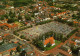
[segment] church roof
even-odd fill
[[[44,45],[47,45],[49,43],[53,44],[54,42],[55,44],[54,39],[55,38],[51,37],[47,39],[46,39],[44,43]]]

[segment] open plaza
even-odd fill
[[[35,37],[39,37],[38,36],[46,33],[52,31],[56,33],[60,33],[63,34],[64,38],[65,37],[76,28],[72,27],[71,27],[65,24],[64,24],[57,22],[54,21],[46,24],[35,26],[31,28],[18,32],[21,36],[22,35],[26,36],[26,38],[30,38],[34,39]]]

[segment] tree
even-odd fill
[[[9,20],[8,18],[8,23],[12,23],[16,21],[14,18],[10,18]]]
[[[4,42],[4,39],[0,44],[1,46]]]
[[[76,19],[77,16],[74,14],[72,15],[73,19]]]
[[[9,16],[12,18],[16,17],[15,16],[15,13],[13,13]]]
[[[26,14],[25,16],[26,20],[31,21],[31,17],[30,17]]]
[[[50,47],[51,45],[49,42],[46,47]]]
[[[35,3],[32,1],[34,0],[13,0],[14,2],[14,7],[19,7],[24,6]]]
[[[49,1],[48,0],[48,5],[53,6],[53,0]]]
[[[20,36],[21,39],[25,39],[25,36],[23,35]]]
[[[10,55],[12,55],[13,51],[12,49],[10,52]]]
[[[13,14],[10,10],[9,15],[9,17],[12,13]]]
[[[0,20],[4,20],[4,16],[2,15],[0,19]]]
[[[8,18],[8,14],[5,14],[4,17],[7,18]]]
[[[19,46],[16,48],[17,52],[20,52],[21,50],[20,46]]]
[[[22,19],[23,18],[19,15],[18,14],[18,19]]]
[[[24,49],[20,54],[20,56],[25,56],[26,55],[27,56],[26,51]]]
[[[76,14],[79,15],[80,15],[80,11],[79,13]]]
[[[35,7],[31,6],[28,8],[32,9]]]
[[[68,22],[67,21],[68,25],[73,26],[75,24],[72,22]]]

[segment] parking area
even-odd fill
[[[48,32],[51,31],[58,33],[64,34],[63,35],[64,37],[68,35],[68,34],[76,28],[72,27],[71,27],[65,24],[64,24],[57,22],[53,21],[55,22],[51,22],[46,24],[35,26],[31,28],[18,32],[20,35],[25,35],[27,39],[28,38],[34,38],[40,35]]]

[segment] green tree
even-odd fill
[[[72,15],[73,19],[76,19],[77,16],[74,14]]]
[[[4,17],[7,18],[8,18],[8,14],[5,14]]]
[[[22,19],[22,16],[18,15],[18,19]]]
[[[1,46],[4,42],[4,39],[0,44]]]
[[[2,15],[0,19],[0,20],[4,20],[4,15]]]
[[[8,23],[12,23],[16,21],[17,20],[13,18],[9,18],[11,19],[8,19]]]
[[[68,22],[68,25],[73,26],[75,24],[72,22]]]
[[[31,21],[31,17],[26,14],[25,17],[27,21]]]
[[[25,39],[25,36],[23,35],[20,36],[21,39]]]
[[[20,52],[21,50],[20,46],[19,46],[16,48],[17,52]]]
[[[25,56],[26,55],[27,56],[26,51],[24,49],[20,54],[20,56]]]

